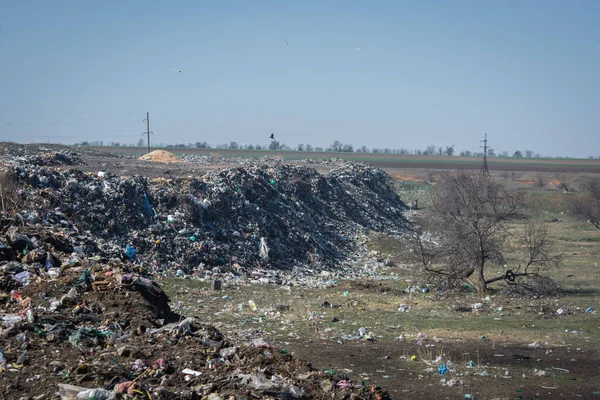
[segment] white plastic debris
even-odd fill
[[[398,311],[403,312],[408,312],[410,311],[410,307],[404,304],[400,304],[400,307],[399,305]]]
[[[187,368],[183,370],[182,369],[182,373],[188,375],[196,376],[196,377],[201,375],[202,373],[198,371],[193,370],[188,368]]]
[[[267,245],[266,240],[264,237],[261,237],[260,241],[259,254],[260,258],[264,260],[262,261],[267,261],[269,256],[268,253],[269,253],[269,249]]]
[[[253,300],[248,300],[248,303],[250,307],[252,310],[253,311],[257,311],[257,306]]]

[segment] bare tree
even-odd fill
[[[339,141],[335,140],[333,144],[328,148],[328,151],[339,152],[343,151],[342,148],[343,148],[343,144]]]
[[[447,145],[445,150],[444,153],[447,156],[453,156],[455,151],[454,146],[455,145]]]
[[[563,175],[560,175],[558,178],[558,187],[566,192],[570,192],[571,190],[571,185],[569,181],[567,176]]]
[[[305,148],[303,144],[298,144],[297,147],[297,151],[300,151],[301,152],[305,150]]]
[[[575,198],[573,204],[573,214],[580,219],[585,220],[593,224],[596,228],[600,229],[600,178],[596,177],[592,178],[589,178],[582,187],[583,191],[580,195]]]
[[[534,180],[534,185],[541,188],[542,187],[544,187],[546,183],[545,180],[544,176],[540,174],[537,174]]]
[[[534,152],[533,150],[525,150],[525,156],[529,158],[531,158],[533,156]]]
[[[272,151],[278,150],[282,147],[281,146],[280,142],[276,140],[272,140],[269,146],[269,150],[274,150]]]
[[[514,267],[497,274],[497,265],[504,265],[505,253],[514,254],[509,242],[508,221],[517,216],[526,203],[522,192],[509,189],[485,175],[459,173],[455,175],[445,174],[439,184],[428,213],[431,231],[427,232],[417,227],[410,235],[410,245],[412,257],[429,276],[440,278],[452,287],[465,282],[482,292],[488,291],[488,285],[499,280],[507,279],[512,282],[518,277],[527,276],[533,273],[533,267],[543,267],[558,259],[551,257],[551,248],[545,227],[538,225],[527,225],[519,246],[529,257],[522,257],[524,267]],[[494,276],[488,276],[494,272]],[[494,268],[489,267],[496,264]]]
[[[313,146],[309,144],[306,144],[305,147],[305,151],[310,152],[314,151],[313,150]]]
[[[425,155],[434,155],[436,151],[436,146],[434,145],[429,145],[423,152],[422,154]]]
[[[518,150],[514,152],[512,157],[519,158],[523,156],[522,152],[519,150]]]

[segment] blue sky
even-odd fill
[[[144,128],[145,111],[150,112],[152,141],[168,143],[205,141],[213,143],[269,144],[268,134],[275,132],[276,138],[294,148],[299,142],[326,147],[336,140],[356,146],[422,149],[429,145],[455,145],[457,149],[476,151],[485,131],[495,151],[533,150],[544,155],[584,157],[600,155],[600,1],[509,0],[471,1],[176,1],[19,1],[0,4],[0,140],[76,142],[86,140],[137,142]]]

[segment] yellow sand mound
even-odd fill
[[[156,150],[140,157],[139,156],[139,160],[149,161],[162,162],[184,162],[179,159],[176,155],[170,152],[162,150]]]

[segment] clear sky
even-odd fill
[[[145,128],[143,121],[148,110],[155,142],[268,144],[271,131],[282,142],[294,147],[300,142],[325,147],[337,140],[357,146],[423,149],[428,145],[455,145],[457,150],[476,151],[485,131],[495,151],[532,149],[544,155],[583,157],[600,155],[600,0],[372,1],[228,1],[224,0],[132,1],[7,1],[0,2],[0,140],[78,142],[84,140],[137,142]]]

